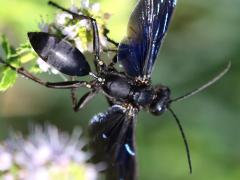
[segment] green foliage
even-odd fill
[[[17,73],[9,68],[9,67],[5,68],[1,68],[0,71],[2,75],[0,81],[0,91],[4,91],[11,87],[12,87],[15,82],[17,77]]]
[[[4,91],[13,86],[16,81],[17,73],[9,66],[13,66],[15,68],[23,67],[30,72],[34,74],[45,72],[53,72],[55,69],[51,67],[43,61],[38,61],[38,56],[34,51],[29,43],[23,43],[16,49],[12,47],[6,37],[2,35],[0,50],[1,54],[1,61],[2,61],[0,73],[0,91]],[[88,51],[92,53],[93,49],[92,42],[93,44],[92,30],[90,21],[86,20],[78,20],[74,19],[71,15],[64,12],[61,12],[56,15],[55,19],[47,23],[43,19],[39,25],[40,31],[47,32],[66,39],[79,49],[82,52]],[[93,8],[95,4],[95,7],[101,7],[97,3],[93,4],[89,4],[88,6],[79,8],[72,6],[78,13],[95,18],[98,23],[99,32],[100,36],[100,44],[104,47],[108,46],[107,41],[103,35],[106,23],[110,15],[108,13],[104,13],[98,8]],[[56,75],[60,72],[55,71]]]
[[[25,43],[27,44],[21,44],[19,48],[16,49],[16,53],[13,55],[18,58],[18,61],[22,64],[28,63],[29,62],[34,59],[36,59],[36,55],[33,51],[30,45],[31,44]]]
[[[178,1],[177,8],[155,66],[151,83],[168,85],[171,89],[172,97],[177,97],[205,82],[221,69],[228,60],[232,60],[232,67],[227,75],[207,90],[183,102],[174,104],[172,108],[176,111],[183,125],[189,141],[192,156],[193,168],[193,175],[188,175],[187,162],[183,145],[178,131],[172,119],[167,113],[160,117],[154,117],[146,113],[139,113],[137,127],[137,148],[139,180],[156,180],[160,179],[175,180],[236,180],[240,179],[240,155],[240,144],[238,140],[240,123],[239,119],[240,115],[240,85],[239,81],[240,73],[239,49],[240,45],[239,20],[240,16],[239,9],[240,1],[232,0],[227,1],[223,0],[203,1],[184,0]],[[14,86],[14,91],[10,91],[6,94],[0,93],[0,127],[1,137],[5,137],[6,131],[11,127],[25,131],[30,119],[41,121],[48,119],[62,129],[70,130],[75,126],[80,124],[86,129],[90,118],[95,114],[106,110],[107,104],[104,98],[100,95],[96,98],[83,110],[79,113],[73,113],[68,91],[52,90],[42,88],[35,84],[25,80],[21,82],[28,87],[22,88],[23,84]],[[27,40],[26,31],[37,31],[37,23],[42,15],[45,21],[51,19],[56,13],[55,9],[47,6],[47,1],[31,0],[21,1],[17,0],[1,1],[0,20],[0,31],[6,33],[12,45],[18,46],[18,42],[23,42]],[[124,35],[129,15],[136,1],[123,0],[119,1],[105,0],[94,0],[101,3],[103,10],[112,13],[108,27],[110,31],[110,36],[119,42]],[[54,0],[66,8],[71,4],[70,0]],[[85,90],[79,89],[79,98]],[[74,2],[79,6],[79,0]],[[18,96],[18,100],[13,99]]]
[[[39,68],[37,68],[35,63],[28,63],[35,60],[37,56],[33,52],[29,44],[21,44],[19,48],[15,49],[11,46],[7,38],[3,35],[1,39],[0,48],[0,52],[1,52],[0,56],[1,60],[0,65],[0,91],[5,91],[9,88],[13,86],[16,81],[17,76],[17,72],[11,68],[8,64],[14,67],[14,68],[18,68],[22,65],[27,63],[31,64],[28,67],[29,70],[35,72],[39,72]]]
[[[11,68],[6,66],[7,65],[1,64],[0,65],[0,91],[4,91],[11,87],[15,82],[17,76],[15,71],[11,70]],[[13,48],[12,49],[6,37],[4,36],[2,36],[0,47],[0,52],[1,52],[0,56],[1,60],[2,61],[6,60],[5,61],[10,63],[10,62],[14,63],[17,61],[15,61],[16,59],[11,56],[15,53],[15,52]]]
[[[4,54],[0,55],[3,57],[1,58],[5,58],[8,59],[11,55],[13,53],[13,49],[11,48],[9,43],[6,37],[6,36],[3,35],[2,37],[1,48],[1,52]]]

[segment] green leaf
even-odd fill
[[[20,45],[19,49],[27,49],[31,50],[32,49],[30,43],[24,43],[20,44]]]
[[[19,68],[21,64],[19,60],[19,57],[14,55],[12,56],[10,56],[6,61],[13,66],[17,68]]]
[[[6,57],[6,55],[2,46],[0,46],[0,57],[1,59],[5,59]]]
[[[12,87],[16,80],[17,76],[17,72],[16,72],[12,70],[8,67],[4,68],[4,69],[2,68],[3,73],[0,73],[2,75],[0,81],[0,91],[5,91],[9,88]]]
[[[15,54],[15,50],[12,48],[11,47],[11,46],[8,40],[5,35],[2,35],[1,46],[4,53],[2,58],[4,59],[8,59],[14,52]]]
[[[2,35],[1,46],[4,52],[4,56],[1,58],[5,58],[4,59],[8,57],[11,53],[11,50],[10,45],[5,35]]]
[[[21,63],[26,63],[36,58],[35,54],[31,52],[26,52],[28,53],[25,53],[20,56],[18,57],[20,58],[18,58]]]
[[[4,70],[5,72],[6,66],[0,66],[0,80],[2,78],[3,74]]]
[[[29,73],[30,72],[34,74],[42,73],[42,71],[37,64],[33,64],[29,69]]]

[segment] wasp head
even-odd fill
[[[152,114],[157,115],[161,115],[162,113],[166,111],[170,101],[170,89],[167,87],[160,85],[159,85],[154,88],[155,96],[152,101],[149,107],[149,110]]]

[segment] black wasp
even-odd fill
[[[169,88],[163,85],[152,86],[151,81],[151,75],[155,60],[168,28],[173,13],[176,6],[176,0],[139,0],[129,20],[128,27],[127,37],[119,44],[107,37],[107,29],[105,34],[108,40],[117,46],[117,52],[115,57],[112,62],[108,65],[101,59],[98,29],[96,20],[90,17],[74,13],[52,2],[50,4],[72,15],[74,19],[80,20],[86,19],[91,22],[93,33],[94,62],[96,70],[96,74],[92,72],[89,65],[84,56],[80,51],[67,41],[50,34],[42,32],[32,32],[28,33],[29,40],[33,48],[39,56],[49,64],[61,72],[72,77],[89,75],[95,79],[89,82],[72,80],[70,81],[53,83],[44,81],[32,75],[23,68],[16,68],[2,60],[1,61],[24,76],[40,84],[50,88],[65,89],[71,89],[73,106],[75,111],[80,109],[99,92],[103,93],[111,107],[106,112],[95,115],[91,120],[90,126],[93,139],[92,144],[96,153],[96,161],[104,161],[108,163],[108,167],[106,171],[107,179],[111,179],[132,180],[136,179],[135,139],[134,134],[137,114],[140,110],[144,109],[150,112],[154,115],[160,115],[167,110],[172,114],[178,125],[185,144],[190,171],[192,171],[189,149],[186,138],[179,120],[173,111],[170,107],[172,102],[181,100],[191,96],[204,89],[222,77],[230,69],[230,62],[223,71],[206,84],[178,98],[171,98]],[[85,87],[90,90],[77,102],[76,88]],[[125,72],[118,72],[114,67],[115,63],[119,63],[124,67]]]

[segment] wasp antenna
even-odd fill
[[[213,84],[224,76],[229,70],[231,66],[231,61],[229,61],[227,65],[222,71],[209,81],[200,87],[189,92],[182,96],[172,99],[170,102],[174,102],[183,100],[188,98],[202,91],[208,87]]]
[[[176,122],[181,133],[182,138],[185,146],[187,156],[189,168],[190,174],[192,174],[192,165],[191,161],[190,150],[187,139],[182,126],[180,121],[172,109],[168,107],[168,109],[176,121]]]

